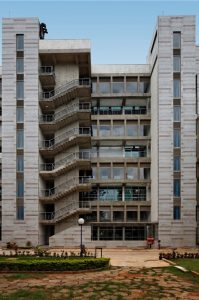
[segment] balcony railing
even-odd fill
[[[43,123],[55,123],[62,120],[66,118],[73,113],[80,112],[90,112],[90,103],[86,102],[84,103],[76,103],[72,105],[67,106],[67,107],[60,111],[55,113],[56,114],[45,114],[40,116],[40,122]]]
[[[95,195],[90,195],[81,197],[86,201],[98,201],[102,202],[107,201],[113,202],[115,201],[147,201],[147,197],[146,194],[140,194],[138,195],[126,196],[125,195],[124,200],[122,198],[122,196],[118,196],[114,198],[115,197],[111,198],[110,196],[105,197],[107,196],[102,197]]]
[[[82,184],[89,184],[92,178],[93,177],[87,176],[83,177],[75,177],[70,179],[55,187],[47,189],[42,189],[40,193],[40,197],[49,197],[58,196],[58,195],[63,193],[66,191],[70,190],[70,189]]]
[[[41,212],[40,215],[40,219],[42,220],[49,221],[53,221],[55,222],[67,216],[72,214],[76,211],[83,208],[87,209],[91,208],[91,203],[87,201],[88,202],[84,201],[84,202],[75,203],[75,202],[67,204],[66,206],[54,212]]]
[[[76,137],[80,135],[91,135],[91,128],[89,127],[81,127],[77,128],[74,128],[61,134],[62,135],[56,136],[56,137],[52,139],[46,140],[41,141],[40,148],[45,149],[53,149],[57,146],[66,141],[69,141]]]
[[[79,152],[76,152],[68,154],[64,159],[57,161],[59,162],[51,163],[45,163],[40,165],[40,170],[43,171],[52,171],[65,166],[72,163],[73,162],[77,160],[90,160],[90,151],[83,151]]]
[[[44,101],[48,100],[51,101],[54,96],[57,96],[75,87],[80,86],[90,87],[91,86],[91,82],[89,78],[82,78],[84,79],[79,79],[73,80],[51,91],[46,92],[42,92],[40,95],[40,101]]]
[[[100,107],[102,108],[93,107],[91,111],[92,115],[146,115],[150,114],[150,109],[146,107],[135,108],[133,107]]]

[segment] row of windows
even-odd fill
[[[147,147],[146,146],[142,146],[136,145],[138,146],[118,147],[114,147],[110,146],[105,147],[99,146],[101,147],[92,147],[92,150],[91,157],[119,157],[133,158],[140,157],[146,157],[149,151],[147,151]]]
[[[16,218],[19,220],[24,220],[24,173],[23,175],[24,167],[24,155],[17,152],[16,157]],[[24,53],[23,54],[24,48],[24,35],[16,35],[16,73],[17,77],[16,86],[16,97],[17,101],[23,99],[24,99],[24,82],[23,80],[19,80],[19,76],[24,73],[24,57],[23,59]],[[17,127],[16,136],[16,148],[19,149],[23,149],[24,147],[24,130],[22,129],[18,129]],[[22,106],[18,106],[18,102],[17,104],[16,111],[16,119],[17,125],[19,124],[23,124],[24,120],[24,109]]]
[[[177,54],[178,52],[178,55],[174,54],[173,57],[173,72],[180,72],[181,70],[181,58],[180,54],[181,42],[181,33],[179,32],[174,32],[173,35],[173,48],[176,54],[176,49],[178,49]],[[175,78],[174,76],[173,94],[174,98],[180,98],[181,96],[181,82],[180,78]],[[177,178],[173,180],[173,196],[176,197],[180,197],[181,195],[181,178]],[[174,148],[179,148],[181,145],[181,133],[180,129],[175,129],[174,127]],[[173,161],[174,161],[173,167],[173,171],[175,172],[179,172],[181,168],[181,159],[180,155],[174,155]],[[178,106],[173,106],[174,122],[181,122],[181,109],[180,105]],[[174,203],[173,210],[173,220],[177,220],[181,218],[181,209],[180,205],[176,206]]]
[[[120,187],[103,187],[95,188],[90,192],[81,192],[80,195],[80,202],[85,201],[99,200],[102,201],[123,201],[121,200],[128,201],[146,201],[147,197],[147,194],[146,187],[134,186],[125,186],[123,189],[120,185]]]
[[[105,122],[101,121],[100,124],[102,124],[98,126],[94,124],[92,126],[92,132],[93,136],[139,136],[149,136],[150,134],[150,125],[144,124],[139,126],[138,124],[133,124],[127,123],[126,126],[122,124],[116,124],[116,122],[111,126],[110,122]]]
[[[103,180],[110,179],[116,179],[114,180],[123,179],[142,180],[149,180],[150,178],[150,168],[140,167],[140,168],[126,165],[128,166],[125,169],[122,165],[121,167],[117,166],[111,168],[111,167],[107,165],[105,166],[100,166],[99,168],[95,167],[92,167],[93,177],[94,179],[98,179],[98,178]]]
[[[138,226],[118,227],[103,227],[93,226],[91,236],[92,240],[146,240],[147,235],[147,231],[145,226]]]
[[[138,83],[136,79],[133,79],[126,82],[122,81],[122,78],[118,79],[118,81],[113,81],[111,82],[109,78],[102,78],[101,80],[100,78],[98,83],[93,80],[92,83],[92,92],[95,93],[100,93],[104,94],[111,93],[149,93],[150,91],[150,83],[149,79],[145,81],[141,81]]]

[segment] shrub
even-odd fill
[[[59,271],[74,271],[94,269],[98,269],[107,268],[109,265],[109,259],[107,258],[93,258],[71,259],[53,258],[45,257],[47,258],[43,258],[21,259],[11,260],[7,259],[0,261],[0,270],[3,271]]]

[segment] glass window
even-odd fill
[[[17,51],[21,51],[24,50],[24,35],[22,34],[17,34],[16,37],[16,49]]]
[[[97,125],[96,124],[92,124],[92,136],[97,136]]]
[[[181,120],[181,107],[179,106],[174,106],[173,109],[173,114],[174,122],[180,122]]]
[[[125,187],[125,201],[138,201],[143,200],[141,201],[146,201],[146,187],[138,187],[134,186],[136,187]]]
[[[95,179],[97,178],[97,167],[92,166],[92,178]]]
[[[116,227],[115,230],[115,240],[123,240],[123,228],[121,227]]]
[[[114,187],[116,188],[112,187],[114,188],[99,188],[99,200],[104,201],[121,201],[122,199],[122,188],[120,187]]]
[[[115,93],[123,93],[124,91],[124,82],[112,82],[112,92]]]
[[[150,134],[150,125],[140,125],[140,136],[149,136]]]
[[[137,221],[137,211],[127,211],[126,215],[127,221]]]
[[[16,166],[17,172],[23,172],[24,170],[24,156],[22,155],[17,155],[17,162]]]
[[[122,147],[99,147],[99,156],[102,157],[121,157],[123,156],[123,152]]]
[[[17,134],[16,138],[17,142],[16,140],[17,144],[17,149],[21,149],[24,148],[24,133],[23,129],[17,129]]]
[[[17,99],[24,99],[24,81],[17,81],[16,84],[16,95]]]
[[[17,117],[16,115],[17,119],[17,123],[23,123],[24,121],[24,108],[22,107],[17,107]]]
[[[138,179],[138,168],[137,167],[133,167],[129,166],[126,168],[127,172],[127,179]]]
[[[180,72],[181,68],[181,61],[180,56],[175,55],[174,57],[173,55],[173,71],[176,72]]]
[[[176,98],[180,98],[181,94],[180,79],[174,79],[173,82],[173,97]]]
[[[111,128],[110,124],[103,124],[102,121],[99,128],[99,132],[100,136],[110,136],[111,132]]]
[[[113,126],[112,133],[113,136],[124,136],[124,124],[116,124],[116,122]]]
[[[140,227],[136,226],[137,227],[133,226],[135,227],[125,227],[125,240],[145,240],[145,227],[143,226],[138,226]]]
[[[148,80],[141,80],[139,84],[139,91],[142,93],[149,93],[150,91],[150,81]]]
[[[180,129],[174,129],[174,148],[179,148],[181,145],[181,134]]]
[[[111,212],[109,211],[100,211],[100,221],[102,222],[103,221],[104,222],[111,221]]]
[[[124,212],[122,211],[113,211],[113,221],[124,221]]]
[[[150,221],[150,212],[148,211],[141,211],[140,214],[140,221]]]
[[[24,220],[24,206],[17,206],[16,209],[16,216],[17,220]]]
[[[19,74],[24,73],[24,59],[22,58],[17,58],[16,61],[16,73]]]
[[[174,206],[173,212],[173,216],[174,220],[178,220],[181,219],[181,207],[179,206]]]
[[[174,197],[180,197],[181,195],[181,188],[180,179],[174,179],[173,185],[174,183],[173,191]]]
[[[173,168],[174,166],[174,171],[178,172],[179,170],[180,172],[181,167],[181,163],[180,156],[174,156],[174,164]]]
[[[122,167],[113,167],[113,178],[116,179],[123,179],[124,177],[124,168]]]
[[[92,226],[91,229],[92,230],[91,233],[91,239],[94,240],[98,240],[98,227],[94,226]]]
[[[173,48],[176,49],[180,49],[181,47],[181,33],[179,32],[174,32],[173,35]]]
[[[114,239],[113,228],[111,227],[104,227],[106,228],[100,227],[99,230],[99,240],[112,240]]]
[[[92,82],[92,93],[96,93],[97,91],[97,82]]]
[[[129,136],[138,136],[138,125],[136,124],[127,124],[126,127],[126,135]]]
[[[106,94],[106,93],[110,93],[110,82],[99,82],[99,93]]]
[[[129,93],[137,93],[138,86],[137,81],[138,80],[134,80],[130,81],[130,80],[126,82],[126,92]]]
[[[146,168],[140,167],[140,179],[143,180],[149,180],[150,178],[150,168]]]
[[[23,178],[17,178],[17,197],[20,198],[24,197],[24,182]]]
[[[111,177],[111,168],[109,167],[100,167],[100,177],[102,180],[106,179],[110,179]]]

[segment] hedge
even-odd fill
[[[75,271],[84,270],[97,269],[108,268],[110,259],[108,258],[94,258],[84,259],[86,258],[78,259],[47,259],[35,258],[37,259],[27,260],[16,260],[18,259],[10,260],[0,261],[0,271],[55,271]]]

